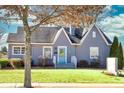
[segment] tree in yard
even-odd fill
[[[0,9],[3,9],[5,12],[1,15],[0,20],[1,20],[9,22],[14,20],[18,21],[18,20],[22,22],[23,24],[24,30],[25,52],[25,70],[24,87],[31,87],[31,35],[33,31],[38,31],[38,27],[41,25],[52,24],[54,23],[58,25],[64,24],[63,25],[71,24],[77,26],[81,26],[85,28],[89,27],[92,24],[96,22],[97,17],[102,11],[102,9],[106,6],[99,5],[101,6],[34,6],[20,5],[16,5],[14,6],[0,6]],[[30,20],[32,24],[33,22],[33,25],[32,26],[29,22]],[[30,18],[31,20],[28,19]]]
[[[97,20],[98,16],[103,12],[103,9],[107,6],[103,5],[79,5],[75,6],[71,5],[70,6],[66,6],[65,9],[65,11],[59,20],[60,20],[62,21],[58,21],[62,23],[63,20],[63,24],[65,23],[67,25],[71,25],[69,24],[76,26],[84,28],[84,30],[88,31],[89,28],[91,24],[94,24]]]
[[[123,53],[122,44],[120,43],[118,48],[117,51],[118,64],[118,68],[122,69],[124,64],[123,61],[124,63],[123,57]]]
[[[42,25],[44,25],[52,23],[54,21],[51,19],[54,19],[62,14],[61,13],[61,12],[63,8],[60,8],[60,6],[36,6],[20,5],[16,5],[12,6],[0,6],[1,11],[3,8],[4,14],[3,12],[0,18],[2,20],[5,22],[7,22],[18,21],[18,20],[22,22],[24,29],[23,27],[24,31],[24,34],[25,38],[24,36],[25,48],[25,55],[24,59],[25,63],[25,68],[24,83],[24,87],[30,88],[31,86],[31,35],[33,31],[37,31],[39,26]],[[34,24],[32,25],[30,25],[29,20],[29,18],[31,18],[30,22]]]
[[[117,37],[115,36],[112,44],[110,50],[110,57],[117,57],[118,59],[118,68],[121,69],[123,68],[124,64],[123,51],[122,44],[120,43],[119,42]]]
[[[119,43],[118,42],[118,38],[115,36],[112,44],[110,49],[110,53],[109,56],[112,57],[116,57],[117,55],[118,47]]]
[[[5,46],[1,48],[1,52],[4,54],[7,54],[7,47]]]
[[[5,32],[3,28],[1,26],[0,29],[0,42],[1,40],[1,39]]]

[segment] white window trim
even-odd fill
[[[98,48],[98,57],[99,55],[99,47],[95,46],[96,47],[90,47],[90,59],[93,59],[93,57],[91,57],[91,48]]]
[[[57,49],[57,53],[58,51],[57,56],[57,60],[59,63],[59,49],[61,48],[65,48],[65,61],[67,64],[67,46],[58,46]]]
[[[45,48],[50,48],[51,50],[51,57],[52,59],[53,51],[53,47],[51,46],[43,46],[43,58],[46,58],[44,56],[45,50],[44,52]]]
[[[94,30],[92,33],[92,37],[95,38],[96,38],[96,32]]]
[[[24,55],[26,54],[22,54],[21,51],[24,46],[14,46],[12,48],[12,55]],[[14,48],[16,47],[20,47],[20,54],[15,54],[14,52]]]

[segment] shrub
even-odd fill
[[[98,68],[100,65],[99,59],[92,59],[90,63],[90,67],[94,68]]]
[[[39,60],[39,66],[44,66],[42,67],[49,66],[53,66],[53,64],[52,59],[44,58],[45,59],[42,58],[40,59]]]
[[[119,45],[119,48],[117,49],[118,53],[117,51],[118,64],[118,68],[121,69],[122,69],[124,64],[123,63],[123,59],[124,61],[123,56],[123,50],[121,42]]]
[[[8,66],[9,62],[10,61],[6,58],[1,58],[0,61],[1,68],[4,68]]]
[[[91,62],[90,67],[94,68],[98,68],[100,64],[98,63],[100,62]]]
[[[22,59],[18,58],[11,58],[9,62],[10,62],[10,65],[14,68],[18,68],[24,66],[24,61]]]
[[[119,42],[118,38],[115,36],[112,44],[110,50],[110,57],[117,57],[118,59],[118,68],[121,69],[122,69],[124,65],[123,60],[124,62],[123,55],[124,57],[123,52],[123,48],[121,42]]]
[[[31,66],[35,66],[34,61],[32,58],[31,62]]]
[[[54,66],[53,60],[51,59],[47,59],[47,63],[46,66]]]
[[[77,64],[78,67],[89,67],[89,65],[88,61],[84,60],[80,60]]]
[[[115,36],[112,44],[110,49],[110,53],[109,56],[112,57],[117,57],[118,50],[117,52],[117,50],[119,46],[119,42],[118,37]]]
[[[94,68],[98,68],[100,65],[99,60],[97,59],[92,59],[92,61],[90,63],[90,67]]]

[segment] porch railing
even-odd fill
[[[56,56],[53,56],[53,61],[55,69],[56,67],[56,63],[57,59],[56,61]]]
[[[76,69],[77,67],[77,60],[76,56],[71,56],[71,63],[73,63],[75,67]],[[55,69],[56,67],[57,60],[56,56],[53,56],[53,61]]]
[[[71,64],[72,62],[75,66],[76,69],[77,67],[77,57],[75,56],[71,56]]]

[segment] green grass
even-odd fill
[[[63,69],[65,70],[61,69],[33,69],[32,72],[32,82],[52,82],[69,83],[124,83],[124,77],[110,76],[106,75],[101,72],[104,70],[96,70],[80,69]],[[16,82],[20,83],[23,82],[23,77],[24,79],[23,73],[24,75],[24,70],[0,70],[0,83],[5,83]]]

